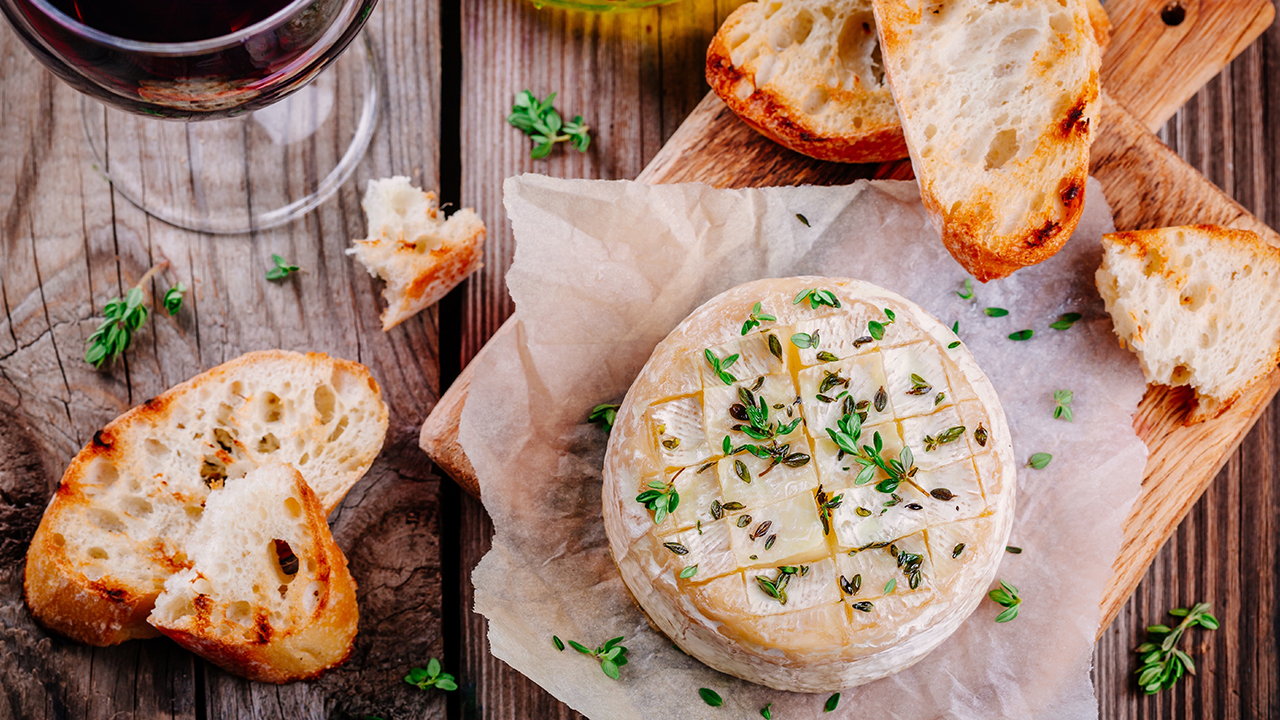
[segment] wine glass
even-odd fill
[[[380,81],[368,35],[353,43],[377,0],[0,0],[0,10],[35,56],[56,75],[84,94],[81,105],[87,144],[98,168],[122,195],[153,216],[177,226],[210,233],[242,233],[274,227],[304,215],[333,194],[351,174],[367,148],[376,123]]]

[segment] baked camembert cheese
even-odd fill
[[[1012,523],[1015,479],[1010,434],[994,388],[956,335],[913,302],[866,282],[818,277],[757,280],[726,291],[694,311],[659,344],[627,394],[612,431],[604,468],[604,518],[613,556],[630,591],[650,620],[682,649],[717,670],[778,689],[817,692],[854,686],[906,668],[935,648],[975,609],[993,579]]]

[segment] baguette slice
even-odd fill
[[[407,177],[398,176],[369,182],[362,204],[366,214],[369,238],[355,241],[348,252],[364,265],[370,274],[385,281],[383,296],[387,306],[381,315],[384,332],[438,301],[470,274],[482,266],[483,246],[486,230],[484,223],[472,209],[460,209],[446,220],[441,220],[436,195],[413,186]]]
[[[325,509],[299,473],[285,464],[260,466],[211,494],[189,540],[191,566],[168,578],[147,621],[181,645],[229,671],[255,681],[281,683],[313,677],[347,659],[356,634],[358,618],[355,583],[327,525]]]
[[[318,354],[265,351],[250,353],[194,377],[112,421],[72,460],[38,527],[28,551],[23,587],[34,617],[49,628],[84,643],[103,646],[157,634],[145,621],[167,577],[190,566],[190,537],[211,491],[265,463],[287,462],[307,477],[327,513],[339,504],[350,487],[364,475],[382,446],[389,417],[377,383],[363,365]]]
[[[884,162],[908,156],[897,109],[885,78],[871,0],[760,0],[742,5],[728,17],[712,40],[708,51],[706,73],[710,86],[741,119],[765,136],[790,149],[817,159],[840,162]],[[1089,19],[1100,46],[1109,42],[1111,23],[1098,0],[1088,0]]]
[[[993,4],[981,0],[873,0],[885,64],[924,203],[940,228],[945,247],[972,274],[982,282],[1008,275],[1016,269],[1043,261],[1057,252],[1073,232],[1083,208],[1090,147],[1097,129],[1100,51],[1085,0],[1018,0]]]
[[[1136,353],[1148,381],[1171,386],[1188,385],[1194,389],[1198,405],[1188,418],[1188,424],[1214,418],[1226,411],[1249,387],[1274,371],[1280,358],[1280,251],[1253,232],[1214,226],[1189,226],[1115,233],[1103,236],[1103,259],[1095,279],[1122,343]]]

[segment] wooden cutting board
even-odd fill
[[[1221,224],[1254,230],[1279,246],[1280,237],[1175,155],[1153,134],[1180,106],[1273,22],[1274,8],[1270,0],[1181,0],[1172,4],[1151,0],[1112,0],[1106,4],[1115,29],[1103,60],[1103,96],[1099,135],[1094,146],[1090,171],[1102,184],[1120,230],[1197,223]],[[1150,386],[1135,415],[1134,428],[1151,450],[1141,491],[1125,527],[1124,552],[1115,560],[1114,576],[1102,601],[1103,618],[1099,632],[1111,622],[1161,547],[1280,387],[1279,371],[1242,398],[1221,418],[1194,426],[1181,424],[1191,398],[1187,391]],[[903,161],[877,166],[822,163],[785,150],[746,127],[713,95],[708,94],[636,180],[652,183],[702,182],[721,187],[848,183],[860,178],[911,178],[910,163]],[[467,491],[480,493],[474,470],[458,442],[458,424],[472,377],[468,366],[441,399],[423,425],[420,443],[429,456]],[[510,319],[498,333],[515,331]]]

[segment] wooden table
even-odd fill
[[[737,0],[691,0],[660,10],[605,17],[535,10],[524,0],[403,0],[378,7],[369,25],[389,75],[386,110],[368,158],[340,195],[302,222],[252,238],[213,238],[177,231],[138,212],[90,171],[81,147],[76,94],[44,72],[7,29],[0,36],[0,211],[0,429],[0,658],[0,718],[313,718],[328,717],[549,719],[577,716],[486,652],[484,621],[471,612],[470,570],[485,552],[492,529],[479,503],[442,477],[416,448],[416,427],[449,382],[511,311],[502,278],[514,248],[501,205],[500,180],[523,170],[578,177],[633,178],[705,93],[700,64],[707,39]],[[361,587],[362,631],[351,663],[317,682],[281,688],[251,685],[207,666],[160,639],[96,651],[51,637],[34,626],[19,599],[21,564],[26,544],[63,465],[96,428],[127,407],[196,372],[251,348],[317,349],[367,362],[383,384],[393,413],[387,450],[333,520]],[[1263,418],[1163,551],[1133,598],[1097,646],[1096,676],[1103,718],[1260,718],[1280,716],[1280,552],[1280,453],[1276,453],[1277,404]],[[378,286],[341,254],[349,238],[363,233],[357,198],[365,179],[408,173],[448,201],[475,207],[490,225],[487,267],[439,306],[388,334],[378,330]],[[1280,29],[1273,28],[1170,122],[1161,134],[1177,151],[1266,222],[1280,224]],[[99,374],[78,359],[101,306],[163,257],[172,263],[167,277],[196,287],[188,309],[176,322],[161,319],[141,334],[126,363]],[[1133,654],[1142,626],[1159,621],[1164,610],[1202,599],[1213,601],[1224,626],[1189,637],[1202,674],[1156,699],[1141,696],[1132,684]],[[531,161],[526,139],[503,122],[514,92],[559,92],[559,109],[584,115],[596,131],[591,153],[558,151],[547,161]],[[399,682],[406,668],[439,656],[462,683],[456,694],[422,693]],[[270,287],[261,278],[271,252],[280,252],[308,270],[292,284]]]

